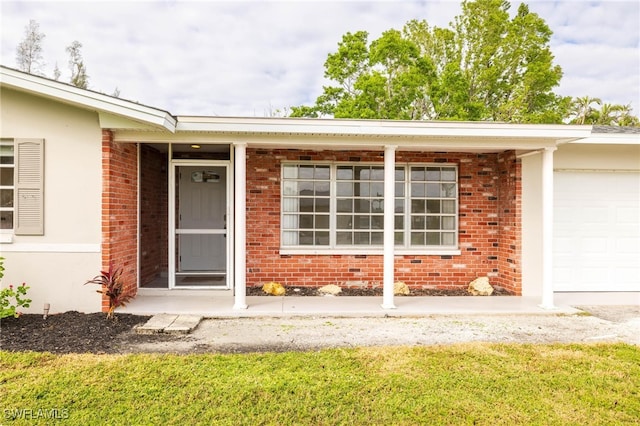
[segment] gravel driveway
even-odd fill
[[[232,353],[266,351],[312,350],[321,348],[388,345],[437,345],[467,342],[520,343],[572,343],[625,342],[640,346],[640,306],[579,306],[582,312],[575,315],[485,315],[481,316],[465,315],[437,315],[425,317],[351,318],[319,317],[281,318],[204,319],[191,334],[182,336],[168,335],[141,336],[131,335],[122,343],[132,352],[153,352],[194,353],[211,352]]]

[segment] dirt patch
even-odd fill
[[[592,315],[611,322],[623,323],[640,317],[640,306],[636,305],[587,305],[583,306],[576,306],[576,308],[588,313]]]
[[[118,313],[116,320],[107,320],[104,313],[86,314],[71,312],[53,315],[44,320],[41,315],[31,314],[0,321],[0,349],[10,351],[31,351],[61,353],[228,353],[306,351],[324,348],[393,345],[435,345],[471,342],[518,343],[577,343],[622,342],[640,345],[640,313],[636,307],[610,307],[605,308],[610,320],[586,314],[566,315],[434,315],[425,317],[351,318],[319,317],[205,319],[190,335],[137,335],[132,328],[146,321],[149,317]]]

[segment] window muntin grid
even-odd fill
[[[379,164],[343,163],[320,164],[310,163],[285,163],[282,170],[282,246],[286,248],[304,247],[329,248],[381,247],[383,243],[384,217],[384,166]],[[395,194],[394,211],[395,243],[397,248],[457,248],[457,166],[448,164],[432,165],[397,165],[395,172]]]
[[[0,229],[14,229],[14,214],[15,172],[15,149],[13,140],[9,139],[2,139],[0,142]]]

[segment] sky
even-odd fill
[[[290,106],[312,105],[328,81],[324,77],[324,62],[345,33],[366,30],[373,41],[388,29],[400,29],[411,19],[426,20],[430,26],[447,27],[461,11],[459,1],[404,0],[388,1],[343,0],[235,1],[39,1],[0,1],[1,37],[0,64],[16,68],[16,47],[24,38],[25,28],[31,19],[36,20],[46,37],[43,42],[44,74],[51,78],[56,62],[62,74],[60,81],[69,81],[68,56],[64,49],[76,39],[82,43],[82,53],[89,77],[89,89],[110,94],[117,88],[122,98],[165,110],[176,115],[236,116],[262,117],[282,114]],[[557,1],[526,0],[531,11],[542,17],[553,32],[551,49],[564,74],[556,94],[575,97],[598,97],[607,103],[631,105],[636,116],[640,111],[640,0],[608,1],[561,0]],[[516,11],[520,1],[511,1],[511,12]]]

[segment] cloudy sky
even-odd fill
[[[24,30],[30,19],[36,20],[46,37],[43,42],[46,76],[52,76],[56,62],[62,72],[61,80],[69,80],[67,46],[74,40],[80,41],[89,79],[89,88],[111,94],[117,86],[121,97],[166,110],[177,115],[266,116],[293,105],[313,104],[325,84],[323,63],[329,53],[334,52],[344,33],[367,30],[371,41],[390,28],[401,29],[409,19],[426,19],[431,26],[446,27],[460,11],[460,1],[403,0],[389,1],[264,1],[70,1],[0,1],[2,66],[16,67],[16,47],[24,37]],[[637,116],[640,108],[640,1],[531,0],[526,3],[547,22],[554,33],[551,43],[557,62],[565,73],[557,92],[562,95],[599,97],[605,102],[632,105]],[[520,2],[512,1],[512,13]]]

